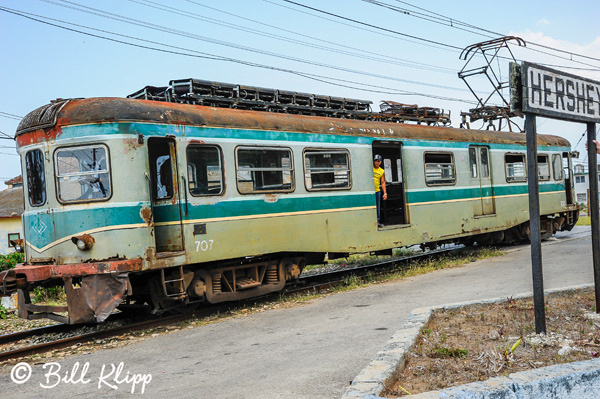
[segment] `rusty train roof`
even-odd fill
[[[490,143],[506,143],[526,145],[526,135],[521,133],[486,131],[409,124],[334,118],[318,116],[310,116],[209,107],[204,106],[120,98],[90,98],[84,99],[58,100],[33,111],[23,119],[17,130],[16,137],[18,145],[22,146],[57,138],[63,126],[115,122],[146,122],[193,126],[222,127],[237,129],[270,130],[295,132],[376,137],[383,140],[393,138]],[[568,140],[557,136],[547,135],[538,135],[538,145],[570,146]]]

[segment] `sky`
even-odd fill
[[[458,73],[463,67],[469,69],[485,65],[482,57],[475,57],[467,63],[460,57],[462,49],[474,44],[507,35],[523,38],[525,47],[510,40],[510,52],[504,47],[492,65],[501,82],[507,80],[509,70],[508,57],[549,66],[562,71],[600,81],[600,25],[596,22],[600,16],[600,1],[524,1],[506,0],[500,3],[485,1],[313,0],[0,0],[0,190],[6,188],[3,182],[21,174],[19,159],[12,140],[20,119],[33,110],[57,98],[124,97],[148,85],[165,86],[172,80],[190,78],[341,97],[371,100],[376,112],[382,100],[441,108],[451,113],[452,127],[460,126],[460,113],[474,107],[476,99]],[[538,132],[562,136],[583,153],[585,125],[538,118]],[[481,75],[466,79],[480,97],[486,98],[492,91],[492,85]],[[502,99],[494,96],[488,104],[499,105]],[[471,128],[484,128],[482,121],[471,123]],[[523,120],[518,118],[514,121],[522,128]]]

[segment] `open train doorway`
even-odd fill
[[[380,224],[384,226],[408,224],[408,218],[406,204],[405,185],[403,176],[402,159],[402,145],[400,142],[384,141],[374,141],[372,145],[372,159],[376,154],[382,156],[383,160],[381,167],[385,170],[385,181],[388,195],[387,200],[381,202],[381,207]]]
[[[183,251],[183,237],[182,214],[180,205],[181,201],[180,196],[175,140],[168,138],[148,138],[148,145],[152,210],[154,225],[154,231],[157,254],[168,255]]]

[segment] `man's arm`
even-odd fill
[[[387,199],[387,192],[385,180],[385,177],[384,173],[383,173],[380,179],[381,184],[381,188],[383,192],[383,198],[384,200]]]

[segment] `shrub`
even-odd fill
[[[24,254],[22,253],[15,252],[7,255],[1,255],[0,253],[0,271],[11,269],[15,267],[18,263],[22,263],[24,260]]]
[[[33,291],[33,296],[32,301],[38,303],[54,303],[61,302],[66,300],[66,295],[63,287],[59,286],[45,288],[41,287],[35,287]]]

